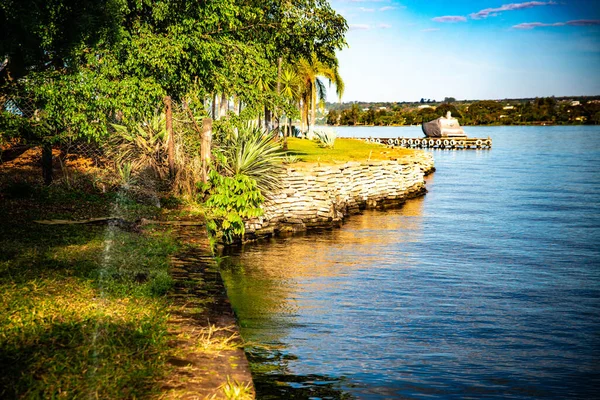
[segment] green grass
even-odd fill
[[[222,390],[224,395],[226,399],[231,400],[250,400],[254,398],[252,391],[251,383],[242,384],[238,382],[234,379],[227,377],[227,382],[222,386]]]
[[[121,206],[128,216],[149,215],[155,211],[115,197],[89,198],[77,196],[38,196],[34,194],[18,199],[0,198],[0,302],[0,398],[144,398],[158,392],[158,382],[167,372],[167,302],[164,296],[173,283],[167,272],[169,257],[177,248],[169,233],[148,229],[140,233],[123,231],[115,227],[82,225],[50,226],[33,224],[32,220],[41,216],[45,218],[106,216],[105,211]]]
[[[319,147],[316,141],[296,138],[288,138],[288,155],[298,157],[301,162],[312,163],[322,163],[327,164],[342,163],[350,161],[383,160],[397,159],[409,155],[414,154],[415,150],[400,148],[389,148],[385,146],[377,144],[369,143],[354,139],[336,139],[334,148],[323,148]]]

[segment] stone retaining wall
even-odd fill
[[[309,229],[327,228],[340,225],[344,217],[368,208],[385,208],[398,207],[408,199],[426,193],[424,175],[434,171],[433,154],[419,151],[413,156],[394,161],[349,162],[344,164],[323,166],[314,165],[306,167],[288,167],[283,180],[283,189],[267,197],[263,205],[264,215],[246,222],[246,241],[280,233],[305,231]]]

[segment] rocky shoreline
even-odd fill
[[[314,229],[326,229],[340,225],[347,216],[359,213],[365,209],[382,209],[399,207],[408,199],[422,195],[426,192],[424,176],[435,171],[433,154],[415,150],[415,154],[396,160],[352,162],[335,165],[322,165],[314,164],[289,166],[282,180],[282,188],[268,196],[263,206],[264,216],[246,221],[245,241],[249,241],[281,234],[301,232]]]

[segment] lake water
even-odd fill
[[[427,179],[428,195],[408,202],[402,209],[382,212],[370,211],[349,218],[341,229],[247,245],[233,252],[222,264],[227,290],[242,327],[242,337],[253,344],[248,350],[259,399],[311,399],[482,398],[599,398],[600,387],[600,127],[466,127],[469,136],[493,138],[492,150],[433,150],[437,171]],[[419,127],[405,128],[337,128],[338,136],[422,136]]]

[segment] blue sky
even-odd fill
[[[493,99],[549,96],[600,95],[600,0],[569,0],[513,2],[502,0],[465,1],[415,0],[330,0],[331,6],[346,18],[350,26],[347,36],[349,47],[338,53],[341,74],[346,86],[343,101],[411,101],[427,98],[441,100],[446,96],[461,99]],[[330,101],[337,101],[333,88],[327,94]]]

